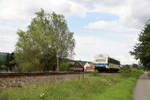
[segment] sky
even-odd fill
[[[42,8],[48,13],[50,13],[53,11],[59,14],[63,14],[66,20],[70,31],[74,33],[74,37],[76,42],[74,59],[78,60],[82,60],[93,61],[94,56],[97,54],[107,54],[112,57],[116,59],[121,61],[121,64],[128,64],[137,63],[133,56],[130,55],[129,52],[137,42],[138,36],[143,29],[145,24],[150,17],[150,0],[58,0],[4,0],[0,0],[0,52],[13,52],[15,49],[15,45],[17,41],[18,37],[16,33],[19,29],[25,30],[30,23],[32,19],[35,15],[34,13],[38,11]]]

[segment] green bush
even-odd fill
[[[5,65],[1,65],[1,68],[6,69],[7,69],[7,66]]]
[[[67,62],[62,62],[60,65],[60,71],[71,71],[71,65]]]
[[[136,68],[132,68],[131,71],[135,73],[143,73],[143,70],[138,69]]]
[[[123,66],[122,68],[121,66],[120,72],[125,73],[130,73],[132,71],[130,67],[128,66]]]
[[[16,72],[21,72],[21,68],[18,66],[14,66],[13,70],[11,71]]]
[[[139,75],[143,74],[143,70],[140,70],[136,68],[131,68],[127,66],[125,66],[120,69],[121,74],[122,72],[123,74],[122,73],[123,77],[131,77],[131,75],[134,76],[135,75]]]

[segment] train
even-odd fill
[[[110,57],[108,55],[104,54],[99,54],[95,56],[94,59],[94,66],[96,70],[101,71],[107,71],[105,72],[110,71],[115,71],[115,72],[119,71],[120,67],[120,61]]]
[[[109,55],[103,54],[99,54],[94,57],[94,61],[93,62],[85,61],[75,61],[75,59],[72,63],[72,70],[74,71],[78,71],[82,72],[84,71],[88,72],[86,71],[91,71],[98,70],[100,72],[115,72],[119,71],[120,67],[120,61],[108,56]]]

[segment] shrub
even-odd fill
[[[18,66],[14,66],[13,70],[11,71],[16,72],[21,72],[22,69]]]
[[[2,65],[1,68],[6,69],[8,67],[6,65]]]
[[[62,62],[60,65],[60,71],[71,71],[71,65],[67,62]]]
[[[143,70],[138,69],[136,68],[132,68],[131,71],[135,73],[143,73]]]
[[[123,66],[122,68],[121,66],[120,72],[124,73],[128,73],[131,72],[131,68],[128,66]]]

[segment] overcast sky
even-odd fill
[[[42,8],[47,12],[55,11],[56,13],[63,14],[67,21],[70,31],[74,32],[74,35],[76,42],[75,52],[76,54],[74,58],[78,60],[84,60],[93,61],[93,57],[97,54],[104,53],[108,55],[121,61],[122,64],[129,64],[136,63],[136,60],[131,56],[130,56],[129,52],[133,47],[137,41],[138,35],[143,28],[145,22],[149,19],[150,15],[150,0],[0,0],[0,52],[10,52],[14,51],[17,39],[17,35],[16,33],[19,28],[25,30],[30,23],[32,18],[35,16],[34,13]]]

